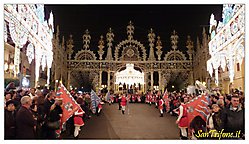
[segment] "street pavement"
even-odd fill
[[[121,112],[121,110],[118,110],[118,105],[119,104],[115,103],[111,105],[106,104],[103,106],[102,113],[98,116],[95,115],[90,119],[86,121],[80,133],[79,139],[98,140],[113,140],[111,139],[122,140],[174,140],[179,139],[179,131],[175,122],[177,118],[168,114],[164,114],[164,117],[160,117],[159,110],[155,108],[155,105],[151,105],[139,103],[130,103],[127,108],[124,115]],[[63,137],[67,139],[71,137]]]

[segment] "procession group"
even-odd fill
[[[176,124],[178,125],[180,133],[179,132],[180,139],[244,139],[245,129],[245,119],[244,112],[245,108],[244,101],[244,92],[236,91],[230,94],[205,94],[208,104],[203,108],[209,112],[204,115],[193,107],[192,111],[191,116],[195,115],[195,118],[190,118],[191,107],[189,104],[204,95],[192,94],[188,94],[185,92],[171,92],[149,91],[144,94],[129,94],[131,93],[114,94],[108,91],[106,94],[97,94],[98,101],[95,100],[92,93],[77,91],[70,91],[70,95],[75,102],[80,106],[81,111],[78,110],[73,113],[62,127],[61,121],[63,112],[63,108],[70,109],[71,107],[66,105],[61,98],[59,98],[55,90],[49,90],[45,87],[44,89],[38,89],[34,88],[28,89],[5,89],[4,109],[4,139],[59,139],[63,138],[63,135],[72,135],[74,139],[78,139],[81,130],[86,121],[91,120],[91,116],[100,116],[104,103],[114,104],[118,104],[118,109],[121,110],[121,115],[125,115],[127,110],[127,104],[132,103],[144,103],[152,106],[153,105],[158,109],[158,113],[160,117],[166,116],[165,113],[170,113],[166,115],[178,116],[176,119]],[[59,136],[58,134],[58,130],[60,130]]]

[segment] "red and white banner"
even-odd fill
[[[61,124],[60,129],[56,131],[57,135],[59,136],[61,132],[62,127],[65,123],[74,113],[75,112],[78,110],[79,111],[83,111],[80,106],[71,95],[69,92],[62,83],[59,83],[59,85],[56,93],[56,97],[58,98],[62,98],[63,103],[63,107],[62,108],[63,112],[61,120]]]
[[[166,108],[166,112],[168,112],[170,110],[169,97],[168,98],[169,95],[167,91],[167,89],[166,89],[163,96],[163,99],[165,103]]]
[[[208,107],[209,103],[209,97],[205,95],[200,95],[202,96],[199,96],[190,101],[191,102],[186,103],[186,104],[188,108],[188,118],[189,124],[191,123],[193,119],[197,116],[200,116],[205,122],[209,113]]]

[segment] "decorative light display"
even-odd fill
[[[47,52],[43,51],[41,57],[41,62],[42,70],[43,72],[46,66],[46,53]]]
[[[35,55],[34,48],[34,47],[32,43],[30,43],[27,47],[26,55],[27,55],[29,63],[31,64],[31,63],[34,58],[34,53]]]
[[[28,87],[30,86],[30,82],[28,78],[27,77],[23,77],[22,82],[22,86],[27,88]]]
[[[221,67],[224,71],[226,66],[227,66],[229,70],[229,74],[230,82],[233,82],[234,76],[234,67],[236,63],[238,63],[242,64],[243,59],[245,54],[244,53],[244,40],[245,30],[244,26],[245,18],[245,5],[241,4],[234,4],[236,5],[228,4],[224,4],[223,7],[223,15],[222,13],[223,22],[219,22],[218,26],[216,28],[216,20],[214,19],[214,15],[212,14],[210,18],[210,28],[211,40],[209,43],[209,52],[211,56],[211,57],[207,62],[207,70],[209,73],[211,77],[213,73],[213,68],[215,71],[215,81],[218,86],[218,68]]]
[[[126,64],[126,69],[120,72],[118,72],[115,74],[116,78],[116,80],[115,84],[125,84],[123,83],[127,84],[132,85],[135,83],[137,86],[140,82],[140,84],[144,84],[144,73],[134,69],[134,64]]]
[[[4,42],[7,42],[8,35],[7,34],[7,26],[5,21],[4,24]]]
[[[4,15],[5,21],[7,21],[9,25],[9,29],[11,38],[15,44],[15,61],[14,63],[16,67],[15,74],[19,73],[20,54],[20,50],[29,40],[29,45],[28,45],[26,54],[28,58],[30,64],[35,57],[36,64],[35,69],[35,83],[37,84],[38,78],[39,80],[39,75],[40,65],[42,65],[42,70],[44,70],[46,66],[51,69],[53,57],[52,45],[52,41],[54,29],[53,23],[54,21],[52,11],[48,20],[44,20],[45,16],[44,15],[44,4],[4,4]],[[48,79],[50,77],[48,74]],[[6,28],[7,33],[7,25]]]

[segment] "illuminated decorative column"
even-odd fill
[[[38,86],[39,76],[41,61],[42,56],[41,52],[41,48],[39,45],[37,48],[36,46],[35,53],[35,87],[37,87]]]
[[[106,60],[110,61],[113,60],[112,55],[112,44],[113,46],[112,42],[114,39],[113,40],[114,36],[114,35],[111,28],[110,28],[108,33],[106,35],[106,39],[108,43],[107,44],[108,48],[107,53]]]
[[[147,90],[147,74],[148,73],[144,72],[144,79],[143,92],[145,93]]]
[[[67,75],[68,79],[67,84],[67,88],[70,89],[70,85],[71,75],[71,70],[68,70],[68,77]]]
[[[110,89],[110,71],[108,69],[108,87],[107,88],[109,92]]]
[[[154,47],[155,37],[155,33],[154,33],[152,28],[151,27],[150,32],[148,35],[148,41],[150,42],[149,46],[150,44],[150,51],[148,60],[153,61],[155,61],[156,60],[154,54]]]
[[[101,89],[102,85],[102,71],[99,71],[99,89]]]
[[[99,42],[99,47],[98,45],[99,49],[98,52],[99,56],[99,60],[102,60],[102,57],[104,53],[103,47],[104,49],[104,42],[103,38],[104,38],[101,34]]]
[[[159,77],[159,90],[162,90],[162,83],[161,74],[161,70],[158,71]]]
[[[162,50],[161,52],[162,47],[162,43],[160,39],[160,36],[158,36],[157,39],[158,39],[156,43],[157,47],[156,45],[157,50],[156,53],[158,57],[159,62],[161,60]]]
[[[153,85],[154,84],[153,77],[153,71],[149,72],[151,73],[151,90],[152,92],[154,88]]]

